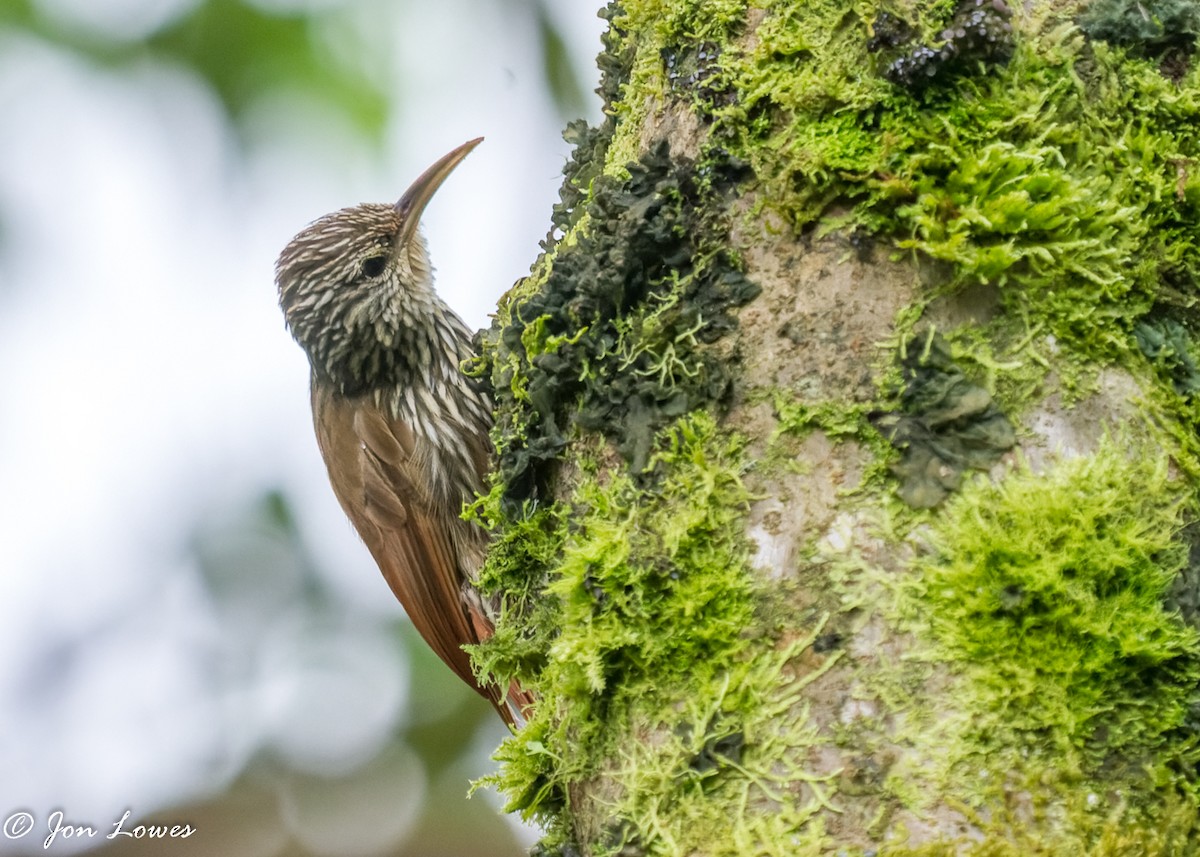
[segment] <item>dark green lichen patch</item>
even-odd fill
[[[1200,631],[1200,522],[1192,521],[1183,530],[1181,536],[1188,548],[1188,557],[1187,562],[1173,581],[1166,603],[1169,609],[1177,610],[1185,621]],[[1194,727],[1195,732],[1200,736],[1200,709],[1198,709]]]
[[[899,392],[900,412],[879,415],[875,421],[882,434],[900,451],[900,458],[891,468],[900,483],[897,492],[902,501],[916,508],[931,508],[943,502],[950,493],[958,488],[966,471],[988,469],[1016,444],[1013,426],[985,388],[971,381],[955,362],[945,341],[933,332],[911,339],[901,354],[902,386]]]
[[[1182,324],[1169,317],[1148,318],[1137,323],[1134,330],[1135,339],[1141,351],[1155,367],[1157,371],[1168,379],[1178,394],[1190,397],[1200,393],[1200,367],[1195,356],[1196,344],[1194,337]]]
[[[882,75],[891,82],[917,91],[955,73],[974,72],[979,64],[988,64],[1006,61],[1011,54],[1012,28],[1010,23],[1011,11],[1004,0],[966,0],[959,5],[948,25],[938,34],[937,42],[913,44],[914,27],[890,13],[882,13],[873,23],[867,47],[870,51],[882,51]]]
[[[1157,314],[1142,321],[1135,327],[1134,340],[1155,371],[1160,385],[1157,393],[1165,402],[1163,410],[1174,417],[1169,424],[1179,441],[1178,461],[1183,469],[1195,471],[1200,449],[1200,347],[1194,334],[1187,325],[1164,314]],[[1180,612],[1186,621],[1200,629],[1200,523],[1192,521],[1184,529],[1182,535],[1189,548],[1188,561],[1172,583],[1168,604]]]
[[[1200,35],[1200,4],[1194,0],[1092,0],[1079,17],[1079,27],[1091,38],[1129,48],[1145,56],[1157,57],[1173,50],[1190,54],[1195,50],[1197,39]]]
[[[1200,346],[1194,332],[1196,320],[1190,307],[1167,306],[1158,307],[1136,325],[1131,339],[1137,350],[1129,358],[1134,359],[1137,352],[1147,360],[1152,375],[1147,384],[1148,397],[1147,408],[1154,422],[1170,440],[1174,448],[1177,466],[1192,479],[1200,481]]]
[[[1200,634],[1164,605],[1172,583],[1188,558],[1179,532],[1183,486],[1171,484],[1165,457],[1148,453],[1131,457],[1106,441],[1090,458],[1061,461],[1045,475],[1017,469],[998,484],[977,479],[948,501],[942,516],[933,523],[933,554],[920,561],[917,601],[947,662],[957,666],[965,682],[954,698],[968,711],[954,742],[963,779],[987,791],[1046,765],[1040,786],[1061,782],[1083,789],[1093,774],[1132,801],[1158,787],[1178,788],[1194,796],[1196,748],[1186,735],[1189,714],[1200,693]],[[998,777],[980,779],[980,766]]]
[[[685,92],[702,115],[710,115],[713,109],[727,102],[732,96],[728,82],[720,72],[719,60],[720,54],[718,46],[711,42],[702,42],[694,46],[676,46],[665,48],[661,51],[666,79],[673,92]]]
[[[588,223],[555,248],[552,263],[536,290],[519,296],[507,309],[507,322],[485,342],[485,358],[490,360],[499,420],[495,431],[500,489],[510,506],[535,497],[576,426],[608,437],[636,474],[643,474],[651,459],[653,437],[662,426],[695,408],[723,400],[729,389],[728,367],[705,348],[735,327],[731,310],[753,298],[759,289],[741,274],[736,258],[721,246],[722,230],[713,220],[711,204],[698,185],[693,165],[672,157],[665,142],[628,167],[628,178],[593,177],[587,202]],[[572,223],[572,210],[563,209],[561,224]]]

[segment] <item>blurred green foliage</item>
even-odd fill
[[[384,74],[368,74],[365,63],[350,62],[350,52],[334,51],[329,37],[349,24],[344,7],[320,12],[270,11],[241,0],[207,0],[145,39],[124,39],[66,25],[42,13],[32,0],[0,0],[0,23],[105,65],[118,66],[151,58],[186,67],[208,82],[232,117],[239,120],[256,100],[277,91],[298,91],[318,99],[344,114],[365,135],[376,137],[382,132],[389,108]]]
[[[380,140],[393,104],[388,91],[391,75],[386,73],[387,49],[373,49],[356,29],[353,13],[369,5],[377,6],[386,21],[386,3],[349,2],[320,10],[269,9],[245,0],[205,0],[143,39],[139,36],[121,37],[69,25],[44,13],[34,0],[0,0],[0,30],[8,26],[107,66],[120,66],[151,58],[188,68],[209,84],[235,122],[244,118],[251,106],[274,93],[302,93],[345,117],[359,133],[370,139]],[[533,21],[549,95],[563,116],[576,117],[585,109],[584,89],[571,61],[564,35],[548,11],[548,0],[508,0],[514,21]]]
[[[561,113],[572,118],[582,115],[585,109],[585,94],[580,81],[574,72],[565,39],[548,13],[545,2],[535,3],[540,44],[543,60],[543,69],[550,96]]]
[[[302,91],[341,112],[362,133],[375,138],[383,129],[389,106],[382,74],[367,73],[369,62],[351,61],[352,52],[336,52],[330,39],[349,28],[346,6],[319,12],[271,11],[241,0],[206,0],[144,39],[135,33],[126,38],[66,24],[41,12],[33,0],[0,0],[0,24],[24,32],[106,66],[120,66],[153,58],[191,69],[210,84],[234,120],[241,119],[254,101],[278,91]]]
[[[153,36],[145,47],[166,58],[188,66],[210,83],[235,118],[257,99],[274,90],[298,90],[342,111],[363,132],[374,137],[382,132],[390,105],[385,88],[389,75],[368,73],[368,66],[382,63],[386,57],[370,57],[362,65],[351,62],[348,54],[335,51],[329,37],[347,25],[344,13],[336,9],[322,14],[269,13],[240,0],[206,0],[191,13]]]

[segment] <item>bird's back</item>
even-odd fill
[[[465,681],[479,689],[462,645],[479,642],[491,635],[491,623],[479,605],[477,616],[471,606],[479,601],[467,584],[481,566],[486,548],[486,533],[477,525],[459,518],[460,505],[452,515],[439,508],[446,501],[434,495],[428,473],[439,452],[416,434],[409,422],[390,417],[373,404],[370,396],[345,398],[321,385],[314,385],[312,399],[315,431],[335,495],[420,634],[446,664]],[[490,699],[496,695],[480,689]]]

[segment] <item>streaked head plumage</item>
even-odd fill
[[[363,204],[326,215],[306,227],[285,248],[276,263],[276,282],[287,325],[308,356],[315,376],[349,395],[397,382],[420,368],[441,307],[433,288],[432,266],[419,227],[420,215],[444,179],[481,140],[477,139],[457,147],[426,170],[394,204]]]

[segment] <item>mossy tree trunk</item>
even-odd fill
[[[577,146],[542,257],[503,302],[476,369],[496,389],[498,466],[491,493],[474,511],[496,534],[481,583],[507,605],[495,638],[475,653],[480,670],[520,681],[541,696],[530,722],[501,748],[495,782],[516,809],[547,824],[546,853],[601,855],[833,854],[1158,855],[1199,853],[1200,626],[1196,487],[1200,474],[1200,290],[1200,71],[1194,57],[1200,10],[1192,0],[1070,2],[977,0],[630,0],[611,7],[602,70],[607,122],[568,130]]]

